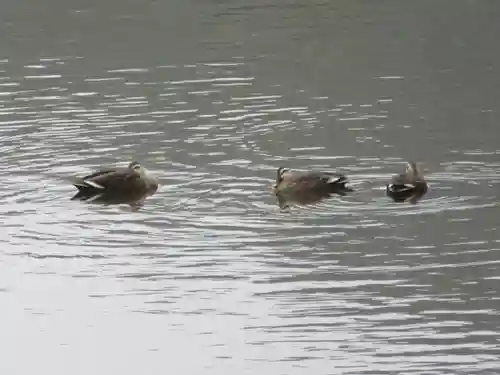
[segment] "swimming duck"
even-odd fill
[[[274,193],[278,198],[281,207],[284,205],[285,200],[294,200],[301,204],[307,204],[316,202],[333,194],[344,195],[349,192],[354,191],[350,188],[346,187],[347,179],[344,175],[336,173],[329,173],[314,171],[293,171],[284,167],[280,167],[277,171],[276,182],[272,189]]]
[[[100,201],[108,203],[119,203],[129,201],[138,201],[147,196],[155,193],[158,187],[157,180],[152,176],[148,172],[139,162],[133,161],[127,167],[113,168],[105,168],[84,177],[75,179],[73,185],[79,190],[71,199],[78,199],[86,201]]]
[[[428,188],[427,182],[425,180],[422,172],[414,161],[409,161],[407,165],[405,173],[394,175],[390,184],[386,185],[386,194],[397,202],[402,202],[410,199],[410,203],[416,203],[427,192]]]

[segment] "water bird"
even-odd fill
[[[396,202],[403,202],[407,200],[414,204],[425,195],[428,189],[428,185],[423,175],[422,171],[415,162],[409,161],[406,166],[406,169],[404,173],[398,174],[393,176],[390,184],[386,185],[386,194]]]
[[[143,167],[136,161],[132,161],[127,167],[109,168],[103,168],[89,175],[74,180],[73,184],[79,191],[70,199],[77,200],[99,202],[111,204],[140,202],[146,197],[155,193],[158,188],[157,180]]]
[[[337,194],[343,196],[354,190],[346,186],[348,179],[344,175],[337,173],[313,171],[299,171],[293,170],[283,167],[279,167],[277,171],[276,182],[272,187],[273,193],[277,196],[280,207],[286,207],[286,200],[294,201],[300,204],[307,204],[314,203],[320,200],[328,197],[332,194]]]

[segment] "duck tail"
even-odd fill
[[[329,182],[328,184],[330,187],[332,193],[344,194],[349,192],[353,192],[355,190],[345,185],[349,182],[348,179],[344,176],[336,176],[338,177],[334,180]]]
[[[81,180],[76,180],[73,184],[78,190],[76,194],[71,198],[71,200],[75,200],[77,199],[82,200],[86,200],[98,195],[99,195],[103,192],[101,190],[93,186],[86,183],[85,181]]]
[[[80,200],[84,200],[88,199],[96,194],[96,193],[93,189],[82,186],[74,185],[74,186],[78,188],[78,192],[71,198],[71,200],[75,200],[79,199]]]

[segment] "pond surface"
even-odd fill
[[[106,1],[5,1],[0,12],[0,203],[0,321],[1,374],[259,374],[266,375],[337,374],[494,374],[500,367],[499,187],[500,3],[483,1],[356,1],[238,0]],[[106,165],[125,165],[136,159],[158,177],[161,186],[137,213],[125,205],[112,206],[92,205],[70,200],[75,191],[68,179]],[[350,177],[355,193],[281,211],[270,190],[279,166],[341,172]],[[406,159],[423,162],[430,190],[419,204],[396,204],[383,195],[387,180],[404,169]]]

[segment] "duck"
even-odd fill
[[[418,167],[417,163],[413,161],[407,162],[405,173],[394,175],[392,178],[391,183],[386,185],[386,194],[396,202],[403,202],[409,199],[411,203],[415,203],[427,193],[428,185],[420,168]]]
[[[104,168],[86,176],[74,179],[73,184],[79,191],[71,198],[72,200],[93,201],[99,201],[109,203],[119,203],[129,201],[139,201],[150,195],[153,195],[158,190],[158,182],[138,161],[132,161],[127,167],[109,168]]]
[[[273,193],[278,197],[279,204],[283,207],[285,200],[293,200],[301,204],[307,204],[314,203],[333,194],[337,194],[343,196],[354,190],[346,186],[348,182],[347,177],[342,174],[337,173],[313,171],[304,171],[292,170],[283,166],[278,168],[276,177],[276,181],[272,188]]]

